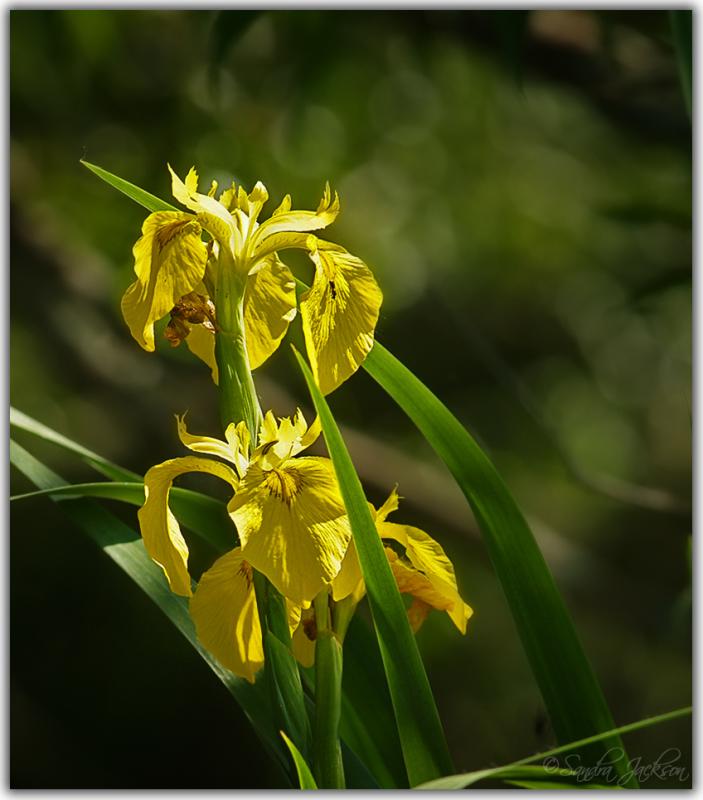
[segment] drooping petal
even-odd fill
[[[258,248],[262,246],[267,238],[282,232],[308,232],[325,228],[335,220],[340,210],[339,199],[336,191],[333,196],[329,184],[326,184],[325,191],[316,211],[281,210],[285,207],[283,203],[274,215],[262,223],[253,234],[251,242],[252,252],[256,255]]]
[[[391,539],[402,545],[405,549],[406,562],[397,558],[393,560],[389,559],[401,591],[412,594],[435,608],[445,610],[461,633],[465,633],[467,621],[473,612],[471,608],[464,602],[459,594],[453,567],[440,545],[422,530],[410,526],[384,522],[377,522],[377,529],[383,540]],[[394,552],[390,548],[386,548],[387,554]]]
[[[190,602],[190,612],[194,622],[198,639],[211,654],[227,669],[253,683],[257,671],[263,666],[264,656],[261,631],[251,568],[242,556],[241,548],[238,547],[218,559],[211,568],[202,575],[195,592]]]
[[[305,667],[309,667],[314,665],[316,632],[315,615],[314,609],[312,607],[301,611],[299,622],[292,634],[291,644],[293,654],[300,664]]]
[[[173,480],[180,475],[189,472],[203,472],[212,474],[226,481],[236,490],[239,481],[235,472],[229,467],[213,460],[189,456],[169,460],[153,467],[146,474],[144,480],[146,500],[138,513],[140,528],[145,547],[149,555],[163,570],[172,591],[178,595],[191,596],[190,578],[187,567],[188,555],[188,548],[182,535],[177,520],[168,507],[168,499]]]
[[[229,442],[220,440],[213,437],[194,435],[188,432],[185,422],[185,414],[181,416],[176,415],[178,434],[183,445],[195,452],[203,453],[216,456],[236,465],[236,461],[233,448]]]
[[[303,457],[286,461],[274,469],[263,470],[257,461],[253,462],[241,483],[237,493],[228,505],[228,510],[237,527],[245,556],[252,566],[264,574],[284,596],[299,604],[308,605],[322,588],[330,583],[339,570],[352,535],[331,462],[327,459],[318,457]]]
[[[203,279],[207,258],[207,248],[201,239],[202,227],[189,213],[164,211],[150,214],[143,224],[142,235],[133,248],[137,279],[127,290],[122,299],[122,312],[133,336],[142,347],[150,352],[154,350],[154,322],[166,316],[182,296],[189,294]]]
[[[363,597],[366,590],[355,544],[352,539],[345,555],[339,572],[332,582],[332,595],[334,600],[338,601],[350,596],[358,603]]]
[[[190,351],[210,368],[213,382],[218,385],[219,377],[219,373],[215,355],[215,336],[212,331],[208,330],[202,325],[192,325],[185,340],[186,344]]]
[[[295,280],[289,269],[274,255],[265,266],[248,277],[244,301],[244,319],[247,351],[252,371],[262,365],[278,347],[297,311]]]
[[[313,373],[323,394],[329,394],[358,369],[373,345],[375,329],[382,300],[382,294],[371,272],[364,262],[337,246],[309,237],[310,255],[316,267],[312,288],[301,299],[300,308],[307,351]]]

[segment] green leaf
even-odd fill
[[[81,159],[81,163],[104,181],[129,197],[136,202],[152,212],[161,211],[180,211],[177,207],[165,201],[127,181],[116,176],[100,167]]]
[[[354,749],[343,743],[343,756],[349,788],[377,788],[378,784],[354,751],[365,757],[374,752],[371,741],[379,741],[383,751],[376,759],[376,771],[383,776],[385,772],[381,766],[392,751],[394,731],[382,725],[383,686],[360,686],[352,695],[351,703],[355,709],[373,708],[377,718],[372,732],[360,732],[359,736],[366,747],[358,746],[359,741],[353,741]],[[219,554],[232,548],[236,531],[229,518],[224,504],[200,493],[174,487],[170,495],[171,508],[183,525],[212,545]],[[79,496],[118,500],[141,506],[144,497],[143,484],[129,481],[119,483],[69,484],[49,481],[46,488],[15,497],[16,500],[44,495],[56,500],[63,500],[65,509],[78,507],[72,498]],[[110,462],[19,411],[11,409],[11,424],[78,455],[103,473],[140,477]],[[13,441],[11,446],[16,453],[23,453],[28,464],[33,457]],[[129,538],[135,539],[134,546],[143,552],[143,548],[137,536],[129,530]],[[357,639],[353,622],[347,636],[348,642]],[[377,649],[374,637],[364,637],[364,647],[370,644]],[[397,784],[390,780],[388,788],[403,785],[404,773]],[[374,651],[361,657],[365,662],[369,659],[373,662]],[[161,572],[150,562],[152,571],[158,576]],[[176,597],[167,591],[165,597],[171,599]],[[211,666],[216,663],[208,657],[208,662]],[[92,507],[104,511],[93,502]]]
[[[343,691],[340,732],[342,737],[367,765],[382,788],[407,788],[408,784],[404,766],[403,755],[395,722],[393,707],[385,677],[383,663],[376,638],[365,620],[356,614],[352,619],[344,640],[342,685]]]
[[[225,669],[198,643],[186,600],[173,594],[167,587],[161,571],[146,554],[141,540],[135,532],[91,499],[83,498],[66,501],[61,505],[64,512],[137,584],[164,613],[198,652],[240,705],[264,745],[285,772],[288,767],[288,759],[273,726],[267,695],[258,683],[252,685]],[[43,489],[53,489],[65,485],[63,479],[36,459],[12,439],[10,445],[11,463],[34,484]]]
[[[10,412],[10,425],[34,435],[44,440],[55,444],[79,456],[99,472],[117,481],[142,481],[142,476],[114,464],[88,449],[57,432],[15,408],[11,407]]]
[[[542,765],[535,767],[525,767],[531,762],[544,760],[598,742],[604,742],[616,736],[671,721],[691,714],[693,709],[689,706],[622,726],[536,754],[524,758],[507,765],[479,771],[448,776],[427,782],[414,788],[425,790],[461,789],[487,778],[530,778],[530,774],[522,771],[526,769],[540,770],[545,774],[563,775],[568,773],[576,775],[576,773],[569,770],[562,770],[557,767]],[[627,786],[627,780],[622,775],[619,783],[623,786]]]
[[[691,10],[673,10],[669,12],[672,32],[672,36],[677,58],[682,89],[687,110],[690,118],[692,113],[692,91],[693,57],[692,53],[693,47],[693,19]]]
[[[521,639],[559,741],[567,742],[612,729],[614,724],[605,700],[550,571],[527,523],[496,469],[462,425],[429,389],[380,344],[376,343],[364,363],[364,368],[390,395],[416,425],[447,466],[468,500],[484,538],[493,565],[507,599]],[[619,737],[615,736],[598,747],[597,758],[611,759],[613,752],[620,756],[616,763],[620,774],[628,773],[628,760]],[[637,786],[633,776],[628,786]]]
[[[409,781],[411,786],[444,774],[451,770],[451,762],[439,717],[415,639],[410,628],[405,608],[393,576],[358,477],[336,423],[306,364],[300,355],[295,351],[318,415],[348,514],[358,554],[380,647],[392,701]]]
[[[508,601],[520,636],[559,741],[568,741],[613,728],[612,718],[596,678],[584,653],[567,610],[536,542],[519,509],[494,467],[469,434],[441,402],[408,370],[377,342],[362,365],[395,400],[414,422],[448,467],[470,503],[487,545],[491,559]],[[616,765],[621,774],[627,774],[628,759],[619,739],[615,738],[599,747],[601,757],[609,751],[622,753]],[[138,202],[142,202],[131,185],[101,169],[96,174]],[[634,777],[627,785],[637,786]],[[394,696],[395,712],[399,712]],[[384,660],[388,670],[386,650]]]
[[[537,780],[504,780],[506,784],[519,788],[538,791],[547,790],[560,790],[564,791],[579,790],[610,790],[621,789],[622,787],[615,785],[605,785],[589,783],[572,783],[551,781],[545,780],[541,781]]]
[[[220,552],[226,552],[237,544],[237,533],[233,523],[226,513],[226,507],[224,503],[201,493],[173,486],[169,494],[169,506],[182,524],[208,542]],[[125,502],[137,506],[143,505],[145,499],[143,482],[98,482],[94,483],[73,484],[12,496],[11,501],[17,501],[44,495],[59,499],[82,497],[94,497]]]
[[[288,747],[294,762],[297,772],[300,789],[316,789],[318,788],[311,772],[303,757],[294,744],[284,732],[280,730],[280,734]]]

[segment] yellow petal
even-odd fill
[[[316,212],[309,211],[283,210],[284,205],[280,206],[272,217],[262,223],[252,236],[251,247],[254,253],[262,246],[267,238],[282,232],[308,232],[324,228],[331,224],[336,218],[340,209],[338,196],[336,192],[332,194],[328,183]]]
[[[202,325],[193,325],[190,330],[185,340],[186,344],[191,352],[198,358],[204,362],[210,369],[213,382],[217,385],[219,380],[219,374],[215,354],[215,335]]]
[[[343,560],[341,568],[339,572],[332,582],[332,595],[334,600],[338,601],[351,596],[356,604],[362,599],[365,593],[365,584],[361,570],[354,541],[352,539]]]
[[[397,483],[392,490],[389,496],[379,509],[375,513],[375,517],[376,523],[385,522],[386,519],[390,514],[398,509],[400,497],[397,493]]]
[[[469,606],[465,604],[459,594],[453,567],[440,545],[422,530],[409,526],[385,522],[381,522],[376,525],[381,538],[395,540],[403,546],[408,563],[397,558],[393,560],[388,556],[401,592],[411,593],[435,608],[446,611],[461,633],[465,633],[467,621],[473,612]],[[394,553],[390,548],[386,548],[387,554]]]
[[[178,434],[182,444],[192,451],[216,456],[236,465],[235,452],[230,442],[226,442],[212,437],[195,435],[189,433],[185,423],[185,414],[181,416],[176,415]]]
[[[192,291],[201,282],[204,275],[207,258],[207,248],[201,239],[201,226],[191,215],[181,212],[164,211],[150,214],[143,224],[142,235],[133,248],[137,280],[126,290],[121,303],[123,315],[133,336],[143,348],[150,351],[154,351],[154,322],[166,316],[181,298]]]
[[[187,568],[188,549],[177,521],[168,507],[168,499],[173,480],[180,475],[187,472],[204,472],[212,474],[226,481],[236,490],[238,479],[232,468],[213,460],[188,456],[167,461],[151,468],[144,477],[146,501],[137,514],[145,547],[150,557],[163,569],[172,591],[177,594],[187,596],[191,595],[190,578]]]
[[[298,625],[293,633],[291,642],[293,654],[300,664],[305,667],[310,667],[314,664],[315,652],[316,627],[315,622],[315,613],[313,608],[303,609]]]
[[[261,426],[259,438],[259,446],[251,460],[260,460],[260,466],[264,469],[270,469],[276,467],[282,461],[292,457],[306,449],[314,443],[321,433],[321,425],[318,416],[309,427],[301,411],[297,409],[294,418],[280,418],[278,424],[270,409],[265,415]]]
[[[306,232],[293,232],[285,231],[272,234],[258,244],[257,248],[252,257],[253,269],[256,269],[257,265],[264,261],[273,254],[286,249],[299,249],[308,250],[308,241],[311,235]]]
[[[338,572],[351,537],[348,520],[330,460],[313,456],[285,461],[275,469],[263,470],[258,462],[253,462],[240,484],[239,490],[227,507],[237,527],[245,556],[252,566],[264,574],[284,596],[299,604],[309,604],[324,586],[329,584]]]
[[[264,664],[264,656],[261,631],[251,569],[242,556],[241,548],[236,548],[217,560],[213,566],[203,574],[190,603],[190,610],[195,626],[198,639],[211,654],[227,669],[253,683],[255,674]]]
[[[244,302],[244,319],[247,351],[252,371],[263,364],[278,347],[297,311],[295,281],[289,269],[276,257],[272,257],[265,266],[248,277]]]
[[[198,215],[198,220],[204,228],[225,247],[230,247],[233,251],[241,246],[238,232],[228,209],[213,197],[197,192],[198,176],[193,166],[189,172],[184,183],[175,173],[169,164],[168,166],[172,179],[172,193],[178,201]]]
[[[311,257],[316,267],[312,288],[301,298],[300,307],[307,351],[314,376],[323,394],[331,392],[358,369],[373,345],[375,328],[382,300],[382,294],[370,270],[360,259],[333,245],[310,237]]]

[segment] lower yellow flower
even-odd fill
[[[212,567],[202,575],[190,603],[190,610],[195,626],[198,639],[221,664],[237,675],[253,683],[256,672],[263,666],[264,660],[262,637],[251,567],[243,558],[241,548],[237,547],[217,560]]]
[[[262,424],[257,447],[250,456],[249,435],[243,423],[228,426],[225,440],[189,434],[182,418],[177,419],[180,441],[192,451],[218,457],[224,461],[194,456],[172,459],[149,469],[145,477],[146,500],[138,514],[144,545],[151,558],[161,566],[173,592],[192,598],[191,607],[200,640],[226,666],[249,680],[262,663],[261,638],[251,578],[252,568],[264,574],[279,591],[295,605],[306,608],[323,588],[330,585],[339,571],[352,535],[331,462],[326,457],[295,457],[314,442],[321,432],[317,421],[309,427],[299,410],[295,417],[276,420],[269,411]],[[188,548],[177,521],[167,506],[173,479],[187,472],[206,472],[228,482],[235,494],[226,506],[239,534],[240,545],[219,559],[202,577],[193,596],[188,568]]]

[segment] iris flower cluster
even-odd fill
[[[228,669],[251,682],[265,661],[253,574],[262,573],[286,600],[293,651],[302,665],[313,663],[315,634],[313,600],[326,591],[334,603],[345,601],[355,606],[364,596],[365,587],[346,511],[331,461],[325,457],[301,455],[321,434],[317,419],[310,427],[299,410],[292,418],[277,418],[268,410],[255,431],[243,420],[231,420],[223,440],[189,433],[183,417],[177,418],[180,441],[195,454],[178,457],[152,467],[145,476],[145,502],[138,515],[146,551],[162,569],[172,591],[188,598],[199,641]],[[250,193],[233,185],[218,196],[215,182],[207,194],[198,193],[198,176],[193,168],[182,182],[171,169],[173,195],[189,211],[159,211],[148,215],[134,249],[136,279],[122,298],[122,312],[133,336],[145,350],[155,350],[154,324],[169,316],[165,336],[173,346],[185,341],[191,351],[210,366],[215,383],[220,378],[215,339],[222,330],[243,338],[250,369],[256,369],[275,352],[296,314],[300,312],[308,357],[316,381],[323,393],[330,393],[357,370],[372,347],[382,296],[370,269],[357,257],[312,233],[330,225],[339,214],[339,199],[327,186],[316,211],[294,211],[288,195],[266,221],[258,221],[269,193],[259,181]],[[454,570],[440,545],[422,530],[386,519],[399,507],[395,488],[384,504],[371,512],[400,592],[412,597],[407,613],[416,631],[432,608],[445,611],[462,634],[472,611],[459,595]],[[209,473],[225,481],[233,492],[226,509],[232,524],[232,549],[216,560],[195,585],[188,569],[188,546],[167,502],[174,479],[187,472]],[[312,286],[297,300],[295,278],[278,254],[291,247],[304,250],[316,270]],[[241,329],[233,331],[229,304],[239,302],[242,308]]]

